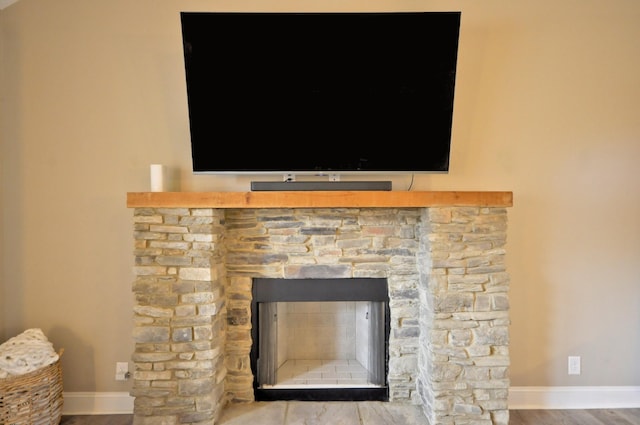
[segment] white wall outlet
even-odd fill
[[[129,369],[128,371],[129,366],[128,362],[117,362],[116,365],[116,372],[115,379],[120,381],[127,380],[129,377]]]
[[[581,360],[580,356],[568,356],[568,374],[571,375],[580,375],[581,371]]]

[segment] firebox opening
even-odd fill
[[[256,400],[314,400],[331,401],[388,400],[388,344],[390,327],[387,284],[386,279],[357,278],[353,279],[267,279],[257,278],[253,280],[251,365],[254,376],[254,395]]]

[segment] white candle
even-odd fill
[[[162,192],[164,189],[164,166],[161,164],[150,164],[150,180],[151,184],[150,184],[152,192]]]

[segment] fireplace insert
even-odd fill
[[[388,355],[390,320],[387,281],[381,278],[309,279],[278,279],[254,278],[253,282],[251,315],[252,331],[251,365],[254,378],[254,394],[256,401],[291,400],[326,401],[388,401]]]

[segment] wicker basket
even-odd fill
[[[26,374],[8,378],[0,379],[0,424],[7,425],[57,425],[61,421],[63,401],[63,387],[61,361],[63,350],[59,354],[59,358],[55,363]]]

